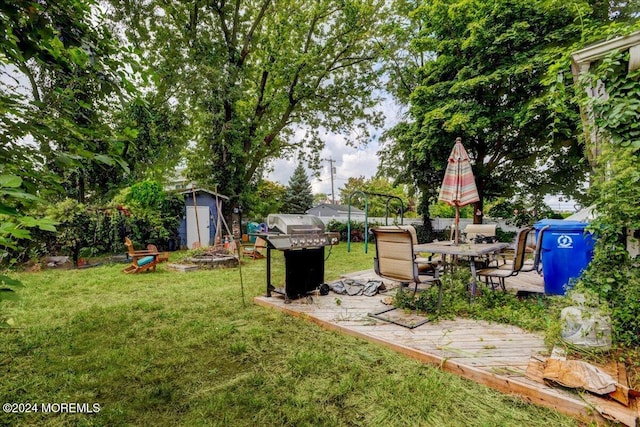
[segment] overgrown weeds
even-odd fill
[[[512,292],[504,292],[500,290],[493,290],[478,282],[478,293],[471,303],[468,286],[470,279],[470,270],[466,267],[454,267],[452,271],[442,277],[443,294],[441,309],[437,311],[437,285],[420,291],[414,297],[413,290],[402,288],[396,293],[394,305],[421,313],[432,319],[444,318],[452,319],[458,316],[514,325],[530,331],[542,331],[549,333],[548,340],[553,343],[559,335],[559,318],[563,303],[559,298],[540,295],[519,296]]]

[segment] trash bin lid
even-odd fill
[[[589,226],[589,223],[578,221],[569,220],[549,219],[542,219],[534,224],[534,229],[539,230],[548,225],[550,226],[549,230],[560,231],[584,231],[585,228]]]

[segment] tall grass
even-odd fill
[[[248,305],[242,305],[239,269],[232,269],[178,273],[160,266],[157,272],[134,275],[121,274],[122,265],[107,265],[88,269],[16,274],[26,284],[17,303],[2,302],[0,313],[11,317],[14,328],[0,331],[0,401],[30,403],[99,403],[100,412],[92,414],[0,414],[0,425],[97,426],[143,425],[174,426],[339,426],[350,425],[377,426],[577,426],[577,422],[555,412],[534,406],[397,354],[383,347],[322,329],[306,321],[251,304],[249,297],[265,293],[265,260],[249,261],[241,265]],[[371,268],[372,250],[365,254],[362,244],[353,244],[348,254],[345,245],[335,247],[326,264],[326,280],[336,279],[340,274]],[[274,282],[283,276],[282,263],[274,259]]]

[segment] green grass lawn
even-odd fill
[[[157,272],[132,275],[121,274],[122,265],[106,265],[87,269],[13,274],[25,283],[20,302],[2,302],[0,314],[12,318],[13,329],[0,330],[0,400],[4,403],[99,403],[100,412],[92,414],[0,414],[0,425],[103,426],[137,425],[178,426],[222,425],[275,426],[361,425],[366,426],[575,426],[579,423],[558,413],[526,403],[397,354],[381,346],[321,329],[312,323],[254,305],[250,299],[265,292],[265,260],[249,260],[242,265],[246,307],[243,302],[238,268],[184,273],[168,271],[163,264]],[[340,274],[371,268],[374,249],[370,244],[368,254],[364,253],[363,244],[352,244],[349,254],[344,244],[335,247],[326,265],[326,280],[336,279]],[[274,260],[274,283],[283,275],[282,262]]]

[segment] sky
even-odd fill
[[[322,168],[318,177],[313,176],[311,170],[306,171],[312,186],[312,193],[316,194],[321,193],[332,194],[331,183],[330,162],[325,159],[332,159],[335,170],[333,190],[336,198],[338,198],[339,189],[343,186],[350,177],[360,177],[371,178],[376,174],[379,162],[377,155],[379,145],[377,141],[370,141],[366,147],[355,148],[347,146],[344,135],[326,134],[326,145],[321,154],[322,161]],[[287,185],[292,174],[297,165],[297,159],[273,161],[273,170],[266,179]]]
[[[382,129],[372,132],[372,139],[363,147],[352,147],[347,145],[348,135],[325,133],[325,147],[321,153],[321,159],[334,159],[333,165],[335,169],[334,179],[334,196],[338,199],[339,189],[344,186],[348,179],[362,176],[368,179],[374,176],[377,172],[379,161],[377,153],[380,147],[378,139],[384,131],[390,129],[402,119],[405,109],[393,101],[388,95],[377,108],[385,114],[385,123]],[[318,177],[313,176],[313,172],[307,168],[307,173],[312,186],[312,194],[324,193],[330,195],[332,191],[331,182],[330,162],[325,160],[322,164],[322,168]],[[272,163],[273,170],[266,178],[284,185],[288,185],[289,180],[298,163],[297,158],[288,160],[278,160]]]

